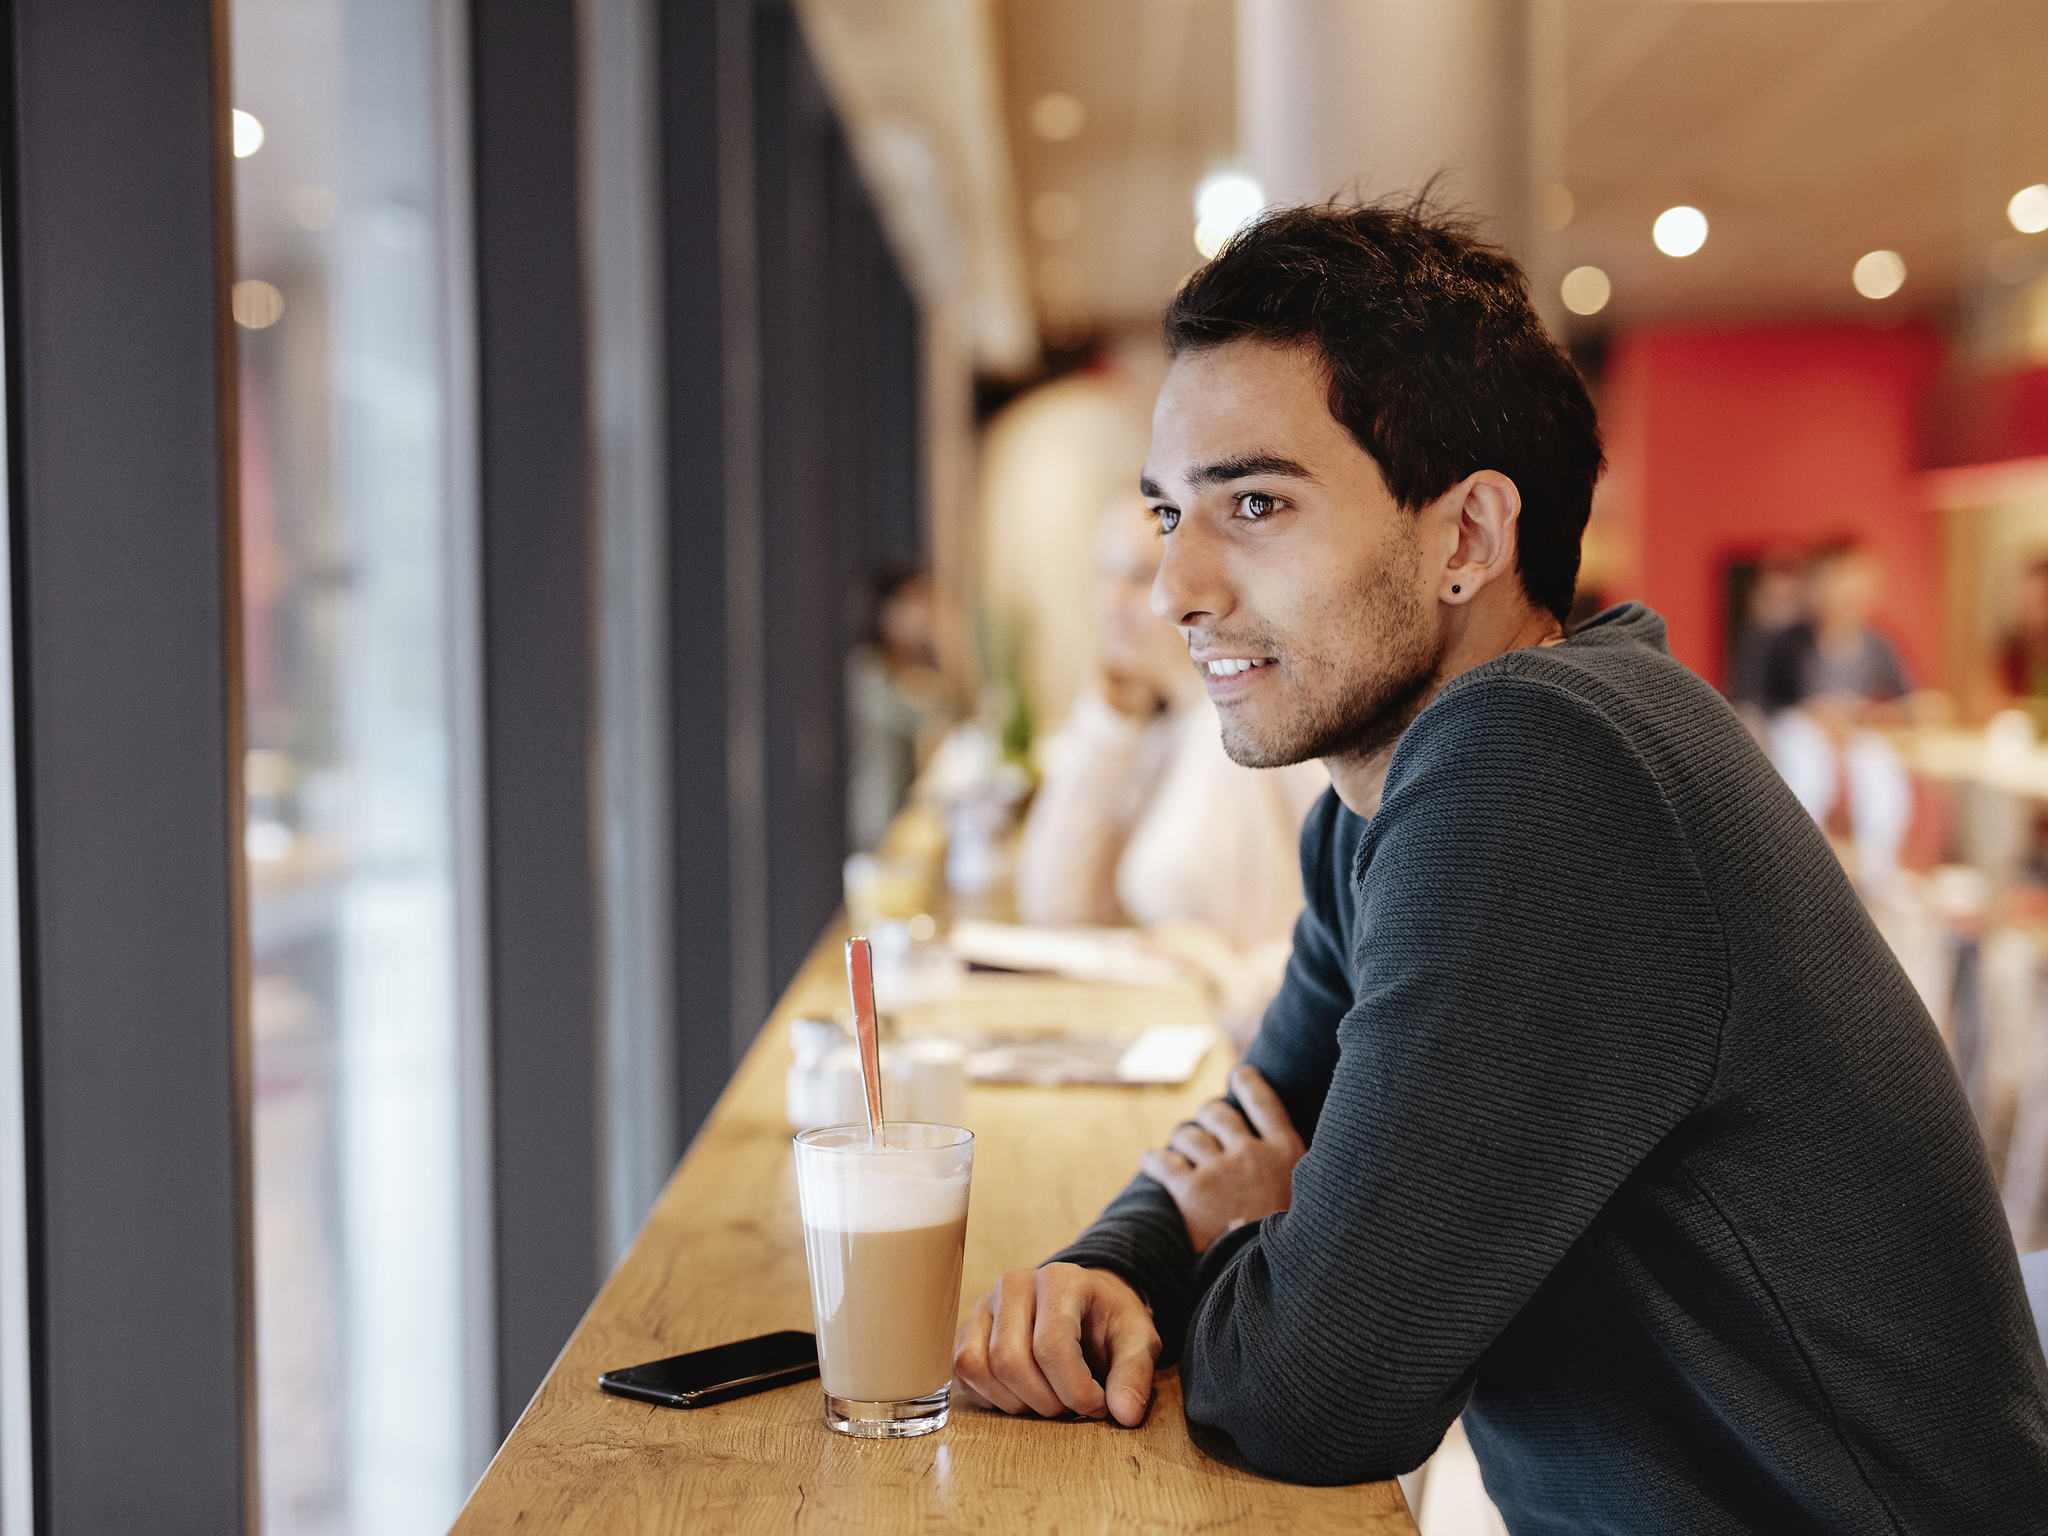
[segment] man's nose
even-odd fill
[[[1183,517],[1180,526],[1165,539],[1161,562],[1151,587],[1150,606],[1155,615],[1184,628],[1222,616],[1228,606],[1219,554],[1215,544],[1193,520]]]

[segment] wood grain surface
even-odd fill
[[[827,1431],[816,1380],[710,1407],[680,1412],[601,1394],[599,1372],[778,1329],[812,1327],[783,1092],[791,1017],[843,1008],[840,935],[828,933],[776,1011],[649,1219],[469,1500],[454,1529],[461,1536],[503,1532],[636,1533],[1038,1532],[1087,1533],[1271,1532],[1414,1536],[1415,1528],[1395,1483],[1312,1489],[1274,1482],[1207,1457],[1189,1441],[1175,1375],[1163,1374],[1150,1418],[1136,1431],[1099,1423],[1022,1420],[957,1408],[942,1431],[906,1442],[861,1442]],[[1228,1053],[1221,1039],[1185,1089],[970,1087],[965,1118],[977,1135],[962,1311],[1006,1269],[1034,1264],[1077,1232],[1132,1173],[1139,1153],[1220,1088]],[[901,1016],[904,1031],[962,1026],[1127,1028],[1208,1017],[1198,992],[1079,985],[1038,978],[975,976],[957,1001]]]

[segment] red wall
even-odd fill
[[[2048,367],[2037,366],[1987,374],[1961,375],[1936,388],[1928,404],[1923,460],[1932,469],[2048,457]]]
[[[1938,526],[1915,488],[1918,412],[1938,366],[1940,343],[1933,330],[1916,325],[1880,330],[1843,324],[1736,330],[1644,330],[1624,334],[1609,353],[1600,394],[1611,469],[1601,516],[1611,516],[1628,556],[1610,597],[1639,597],[1666,617],[1675,655],[1717,683],[1724,680],[1724,567],[1729,559],[1848,537],[1870,549],[1886,568],[1887,594],[1880,624],[1895,642],[1915,684],[1940,682],[1940,551]]]

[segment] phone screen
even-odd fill
[[[726,1344],[606,1373],[600,1377],[600,1388],[616,1395],[678,1407],[697,1407],[816,1376],[818,1372],[815,1337],[810,1333],[791,1330]]]

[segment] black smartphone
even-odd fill
[[[598,1381],[602,1390],[620,1396],[678,1408],[696,1408],[818,1376],[815,1336],[792,1329],[604,1373]]]

